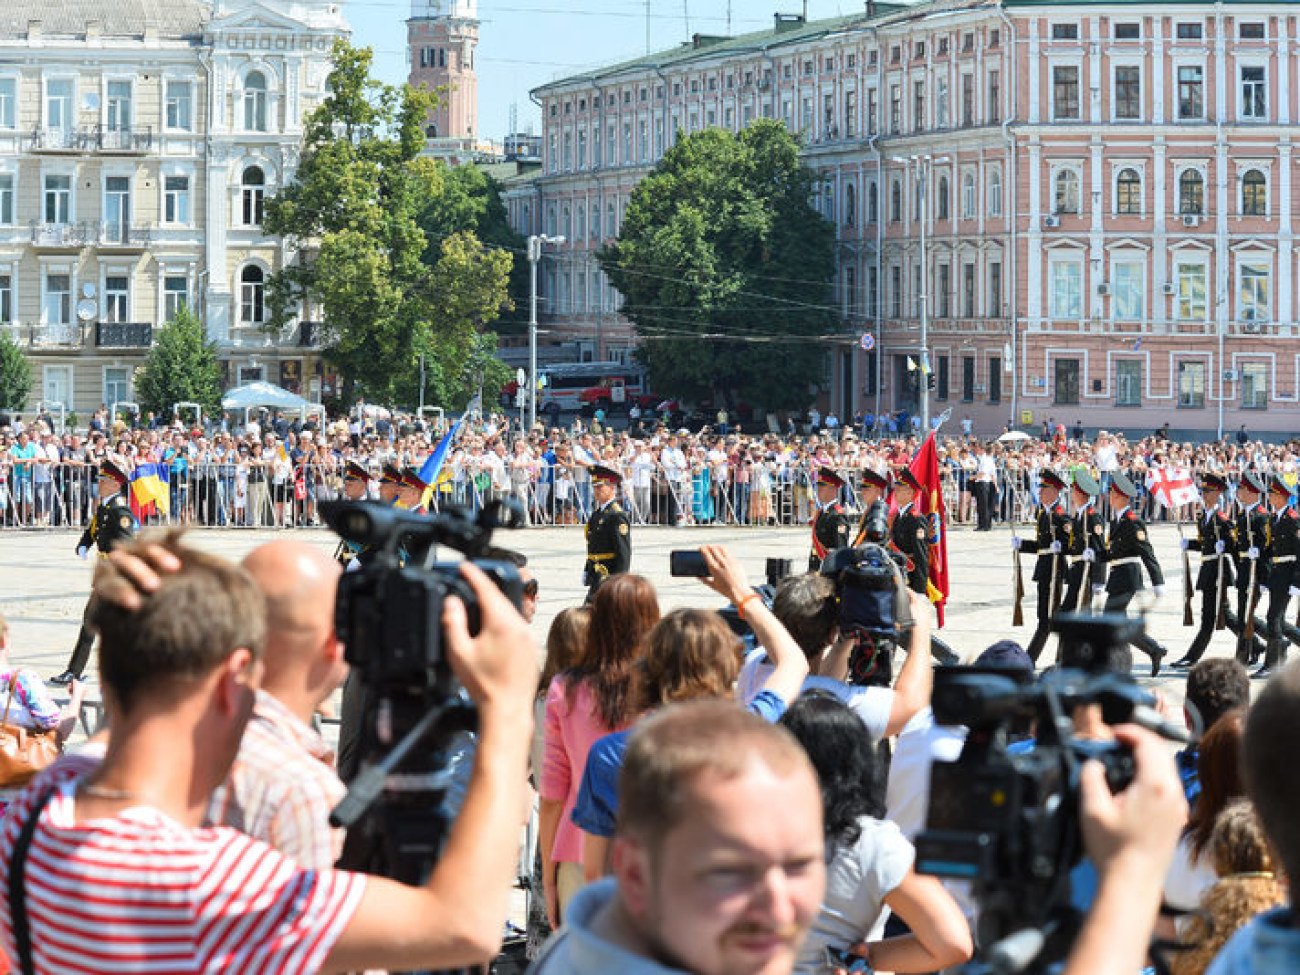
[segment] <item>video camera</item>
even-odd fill
[[[1099,705],[1106,724],[1137,723],[1173,740],[1189,741],[1186,731],[1165,721],[1154,709],[1154,698],[1113,665],[1132,658],[1126,644],[1142,634],[1143,622],[1120,615],[1058,614],[1051,626],[1060,636],[1062,666],[1035,683],[1031,673],[972,668],[938,668],[931,701],[936,724],[966,726],[970,731],[957,761],[933,763],[927,828],[916,839],[916,869],[922,873],[969,881],[980,908],[978,943],[987,946],[971,970],[1004,973],[1041,970],[1066,956],[1082,922],[1082,913],[1071,904],[1071,873],[1083,857],[1079,818],[1079,771],[1087,759],[1101,760],[1112,792],[1124,790],[1135,771],[1131,753],[1119,743],[1078,740],[1072,736],[1071,712],[1081,705]],[[1036,722],[1037,740],[1030,750],[1008,751],[1008,730],[1029,718]]]

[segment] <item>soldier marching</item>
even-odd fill
[[[1191,646],[1183,657],[1171,665],[1176,668],[1185,670],[1195,665],[1204,654],[1215,631],[1227,626],[1227,596],[1229,587],[1233,585],[1233,561],[1236,555],[1235,527],[1223,504],[1228,486],[1226,479],[1217,474],[1207,473],[1201,477],[1202,512],[1197,521],[1197,537],[1180,539],[1182,550],[1200,552],[1200,564],[1194,587],[1202,595],[1199,627]]]
[[[1040,505],[1036,520],[1035,534],[1032,539],[1012,538],[1013,550],[1037,556],[1032,576],[1037,588],[1037,625],[1026,651],[1036,664],[1050,633],[1050,622],[1060,608],[1065,581],[1067,552],[1071,543],[1073,523],[1060,498],[1067,486],[1065,480],[1053,470],[1043,470],[1039,478]]]

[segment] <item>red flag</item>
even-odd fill
[[[946,601],[950,593],[946,535],[946,518],[941,489],[940,470],[934,435],[932,431],[908,467],[922,488],[916,500],[921,515],[926,518],[928,529],[929,555],[928,595],[936,610],[938,627],[943,627]]]

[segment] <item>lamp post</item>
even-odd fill
[[[537,366],[537,267],[540,260],[543,246],[547,244],[560,245],[566,242],[565,236],[530,235],[527,242],[527,255],[530,266],[530,296],[528,389],[527,393],[528,409],[528,431],[532,430],[536,422]]]

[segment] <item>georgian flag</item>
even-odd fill
[[[1199,501],[1200,497],[1190,470],[1183,468],[1159,467],[1150,470],[1147,475],[1146,486],[1154,498],[1167,508],[1176,507]]]

